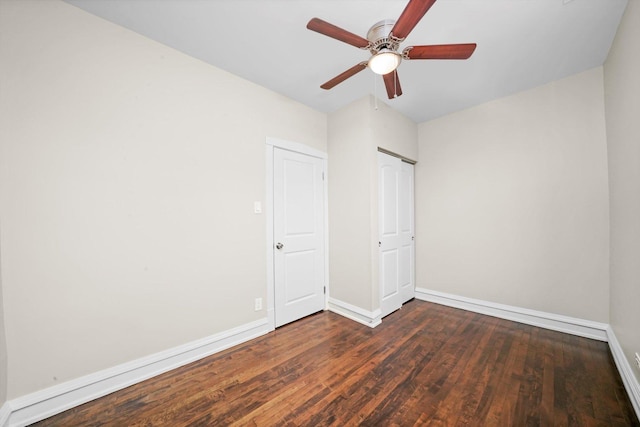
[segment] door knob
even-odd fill
[[[276,249],[280,250],[281,249],[285,246],[281,243],[279,241],[276,245]]]

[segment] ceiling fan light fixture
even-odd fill
[[[389,49],[381,49],[380,51],[371,57],[368,63],[368,67],[375,73],[380,75],[384,75],[389,73],[395,70],[399,65],[402,59],[401,55],[396,52]]]

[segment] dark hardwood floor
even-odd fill
[[[413,301],[383,320],[374,330],[329,312],[320,313],[283,327],[270,334],[65,412],[36,424],[40,426],[207,426],[211,425],[266,426],[409,426],[413,425],[528,426],[640,426],[609,354],[608,344],[420,301]]]

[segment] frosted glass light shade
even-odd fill
[[[395,70],[399,65],[401,61],[401,56],[396,52],[386,49],[382,49],[381,51],[371,57],[368,63],[368,67],[376,74],[384,75],[389,73]]]

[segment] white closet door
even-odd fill
[[[414,272],[415,257],[414,230],[413,166],[395,157],[382,153],[378,153],[379,175],[379,266],[381,305],[382,316],[385,316],[401,307],[403,303],[413,298],[415,293]]]
[[[400,162],[401,169],[399,176],[399,196],[398,201],[400,240],[400,258],[399,277],[400,289],[402,304],[414,298],[415,294],[415,245],[414,238],[415,234],[414,221],[414,165],[406,162]]]

